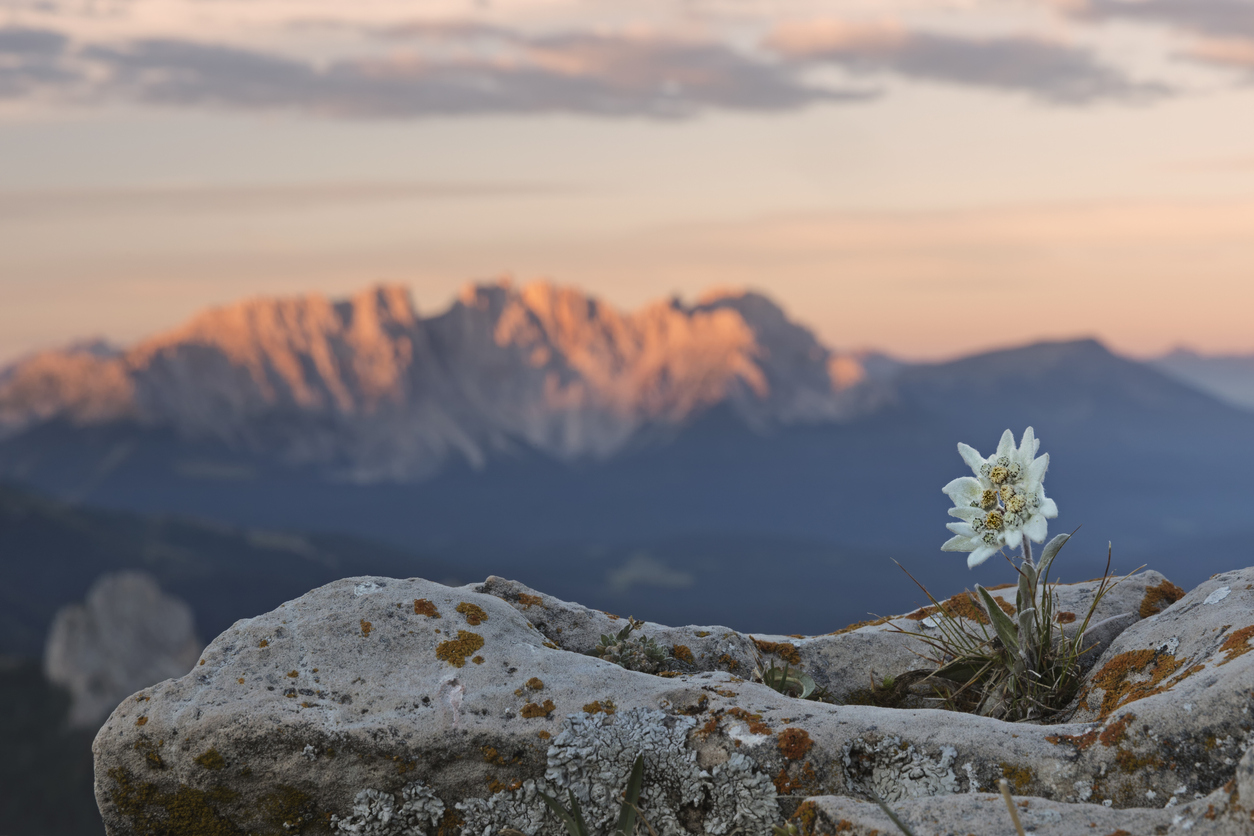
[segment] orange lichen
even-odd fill
[[[477,605],[466,602],[461,602],[455,608],[456,611],[464,616],[468,624],[472,626],[477,626],[488,619],[488,617],[485,611]]]
[[[703,638],[708,637],[712,633],[709,631],[695,631],[694,635],[699,638]]]
[[[712,714],[704,725],[694,733],[702,739],[707,739],[709,735],[714,733],[718,730],[719,718],[718,714]]]
[[[612,699],[607,699],[603,701],[599,700],[586,704],[582,707],[584,712],[590,714],[603,713],[607,715],[612,715],[616,712],[617,708]]]
[[[734,707],[725,712],[729,716],[734,717],[743,721],[747,724],[751,733],[762,735],[772,733],[769,725],[762,721],[762,714],[752,713],[740,707]]]
[[[796,822],[801,831],[808,836],[813,833],[819,813],[817,805],[812,801],[807,800],[800,804],[796,810],[790,818],[790,821]]]
[[[1148,587],[1139,607],[1139,614],[1141,618],[1148,618],[1162,611],[1172,604],[1184,597],[1186,591],[1165,579],[1161,583],[1154,586]]]
[[[536,677],[532,677],[525,682],[525,687],[531,690],[536,691],[542,690],[544,687],[543,681]]]
[[[241,677],[237,680],[239,684],[244,684],[246,680],[242,677]]]
[[[1082,702],[1087,696],[1089,690],[1100,689],[1104,692],[1098,715],[1104,718],[1116,709],[1131,702],[1164,692],[1200,668],[1195,665],[1169,681],[1163,682],[1185,664],[1183,660],[1176,660],[1174,656],[1151,649],[1143,649],[1120,654],[1112,659],[1093,677],[1091,686],[1081,696]],[[1146,675],[1150,678],[1146,681],[1133,682],[1128,680],[1131,675]]]
[[[739,662],[728,654],[724,653],[715,661],[719,664],[722,665],[730,672],[736,670],[739,666]]]
[[[537,733],[537,737],[546,740],[551,738],[551,733],[547,731],[543,730]]]
[[[136,721],[135,726],[144,726],[148,721],[148,716],[140,716]]]
[[[215,748],[210,748],[193,760],[204,769],[215,770],[222,770],[226,765],[225,760]]]
[[[1065,743],[1075,746],[1077,750],[1082,750],[1086,749],[1098,740],[1099,732],[1097,729],[1092,729],[1080,735],[1052,735],[1045,737],[1046,741],[1056,745]]]
[[[266,648],[269,644],[267,640],[264,639],[259,641],[258,647],[261,648]]]
[[[1120,770],[1128,774],[1139,772],[1148,768],[1159,768],[1165,762],[1160,758],[1151,754],[1139,756],[1125,750],[1121,750],[1116,753],[1115,761]]]
[[[462,828],[465,823],[464,818],[451,808],[446,809],[437,830],[437,836],[454,836],[461,833]]]
[[[793,665],[801,665],[801,660],[797,648],[792,643],[784,642],[770,642],[754,638],[753,641],[760,651],[764,653],[776,655],[785,661]]]
[[[1003,775],[1013,789],[1015,793],[1022,794],[1031,784],[1035,778],[1035,774],[1031,767],[1022,766],[1016,766],[1007,762],[1001,762],[1000,766]]]
[[[366,620],[362,619],[360,622],[360,627],[363,637],[368,637],[372,629],[372,623]]]
[[[427,599],[415,599],[413,603],[413,609],[415,614],[426,616],[430,618],[440,618],[442,617],[435,604]]]
[[[1073,623],[1077,617],[1074,612],[1066,611],[1057,612],[1055,619],[1059,624],[1066,624]]]
[[[842,635],[859,629],[863,627],[876,626],[889,622],[892,618],[891,616],[886,616],[875,619],[856,622],[835,631],[831,632],[825,635],[832,636]]]
[[[952,618],[964,618],[982,624],[990,624],[989,619],[982,607],[975,600],[970,592],[964,592],[955,595],[935,606],[927,607],[905,616],[909,620],[920,621],[941,611]],[[1016,615],[1016,607],[995,596],[995,600],[1000,608],[1009,615]]]
[[[436,656],[440,659],[446,661],[455,667],[463,667],[467,657],[476,652],[484,646],[484,640],[481,636],[465,630],[459,630],[457,639],[440,643],[437,647]]]
[[[817,786],[817,776],[811,764],[807,762],[798,770],[799,774],[795,778],[788,775],[788,767],[782,768],[773,781],[778,795],[789,795],[800,789],[809,796]]]
[[[200,659],[198,664],[200,665],[198,666],[202,666],[206,664],[206,662],[204,659]]]
[[[804,729],[794,728],[787,728],[779,734],[778,747],[782,755],[788,760],[802,760],[813,746],[813,741]]]
[[[297,670],[292,670],[285,675],[288,677],[292,678],[296,678],[300,675]]]
[[[1099,735],[1099,739],[1104,746],[1113,747],[1124,741],[1127,737],[1127,730],[1136,716],[1130,712],[1123,715],[1114,722],[1108,725]]]
[[[471,661],[475,664],[483,664],[485,660],[482,656],[474,656]]]
[[[555,709],[554,703],[547,698],[541,706],[534,703],[527,703],[520,711],[521,716],[528,719],[542,717],[548,717]]]
[[[486,746],[481,748],[484,762],[501,766],[508,766],[509,762],[501,755],[495,747]]]
[[[1254,624],[1236,631],[1229,635],[1219,649],[1226,654],[1225,658],[1217,664],[1223,665],[1242,655],[1254,649],[1249,643],[1249,639],[1254,636]]]
[[[674,644],[672,648],[672,655],[678,660],[690,664],[694,664],[694,657],[689,647],[679,644]]]
[[[533,606],[539,606],[543,609],[545,606],[541,597],[523,593],[519,593],[518,598],[518,603],[522,605],[524,609],[528,609]]]

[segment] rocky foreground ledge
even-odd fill
[[[1100,643],[1067,724],[1015,724],[943,710],[868,706],[871,682],[917,669],[924,645],[891,629],[930,630],[927,610],[815,637],[748,635],[718,626],[670,627],[647,622],[636,631],[670,653],[659,674],[633,671],[585,654],[628,620],[556,599],[500,577],[456,589],[420,579],[352,578],[328,584],[261,616],[238,622],[212,642],[191,672],[130,696],[115,710],[94,740],[96,795],[109,836],[231,836],[235,834],[492,835],[511,827],[529,836],[565,834],[537,794],[578,795],[590,825],[607,830],[635,757],[646,756],[642,809],[659,834],[768,834],[789,819],[803,834],[891,834],[898,831],[870,799],[874,790],[919,834],[1013,833],[996,782],[1010,780],[1025,828],[1037,834],[1248,834],[1254,832],[1254,644],[1254,567],[1217,575],[1186,594],[1152,571],[1127,579],[1102,601],[1089,636]],[[802,668],[841,705],[794,699],[749,678],[772,663]],[[1059,587],[1061,610],[1083,615],[1097,585],[1092,582]],[[974,612],[960,596],[946,603],[958,614]]]

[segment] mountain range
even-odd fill
[[[746,630],[816,633],[923,601],[892,558],[938,594],[1008,580],[1013,569],[995,560],[968,574],[961,556],[940,553],[948,502],[939,488],[966,469],[954,448],[962,440],[988,453],[1004,429],[1032,426],[1053,458],[1047,486],[1062,511],[1051,531],[1083,530],[1058,565],[1070,579],[1101,574],[1111,541],[1116,571],[1147,563],[1185,586],[1252,557],[1254,414],[1154,365],[1118,356],[1094,340],[1042,343],[930,364],[906,364],[878,354],[835,352],[760,293],[713,293],[690,305],[675,299],[625,314],[570,288],[497,285],[470,286],[446,311],[421,317],[402,288],[379,286],[344,302],[314,297],[251,301],[204,313],[182,328],[122,350],[91,343],[31,357],[0,373],[0,478],[63,500],[143,514],[191,516],[248,530],[337,533],[378,541],[469,578],[490,571],[605,609],[671,623],[720,623]]]
[[[417,315],[406,289],[381,285],[340,303],[319,296],[253,300],[206,312],[179,329],[118,352],[96,342],[40,354],[9,368],[0,380],[0,433],[10,436],[56,420],[82,427],[125,421],[145,428],[168,428],[183,439],[218,441],[235,450],[274,453],[282,462],[323,466],[329,474],[359,482],[410,481],[434,475],[453,458],[478,467],[521,446],[565,462],[608,459],[645,437],[675,429],[714,405],[727,405],[752,428],[842,420],[865,411],[877,398],[858,357],[835,354],[769,300],[754,293],[715,293],[688,307],[675,299],[626,315],[572,289],[537,283],[518,288],[503,284],[468,287],[448,310],[428,318]]]

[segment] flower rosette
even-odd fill
[[[1043,482],[1049,463],[1049,454],[1036,456],[1040,443],[1031,427],[1027,427],[1017,447],[1011,430],[1004,431],[995,454],[986,458],[970,445],[959,443],[958,452],[975,474],[954,479],[942,489],[955,505],[948,513],[959,520],[946,526],[955,535],[942,545],[942,550],[969,552],[968,565],[972,569],[1006,547],[1023,549],[1024,557],[1030,561],[1030,542],[1044,542],[1047,535],[1047,520],[1058,516],[1056,503],[1044,495]]]

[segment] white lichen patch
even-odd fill
[[[861,739],[853,741],[845,747],[843,754],[846,778],[851,789],[869,796],[873,792],[887,802],[955,793],[961,788],[952,767],[958,753],[951,747],[942,747],[938,756],[930,757],[896,736],[876,739]]]
[[[1227,597],[1230,593],[1230,587],[1225,586],[1215,590],[1206,597],[1203,602],[1205,604],[1215,604]]]
[[[374,594],[382,591],[383,586],[372,581],[367,581],[354,585],[354,596],[359,597],[369,594]]]
[[[399,800],[391,794],[373,789],[366,789],[358,793],[351,811],[347,817],[332,816],[332,828],[338,832],[356,834],[360,836],[422,836],[443,817],[445,806],[430,788],[418,783],[410,783],[401,790]]]
[[[680,811],[688,807],[690,816],[706,810],[703,832],[712,834],[765,833],[779,818],[773,783],[746,757],[738,753],[716,767],[712,775],[699,768],[695,751],[686,746],[687,737],[696,724],[694,719],[643,708],[635,708],[615,714],[569,715],[547,751],[547,768],[543,782],[526,781],[520,789],[497,793],[487,798],[466,800],[456,805],[466,821],[462,832],[468,836],[494,836],[505,827],[536,836],[565,836],[564,828],[547,809],[539,793],[544,792],[569,808],[569,792],[574,795],[592,832],[607,832],[621,812],[622,794],[637,756],[644,756],[643,785],[639,807],[659,836],[687,836],[689,831],[680,823]]]
[[[712,769],[710,793],[713,808],[705,820],[703,832],[717,836],[732,833],[758,834],[767,833],[780,816],[774,785],[768,776],[756,768],[752,760],[736,752],[725,762]]]

